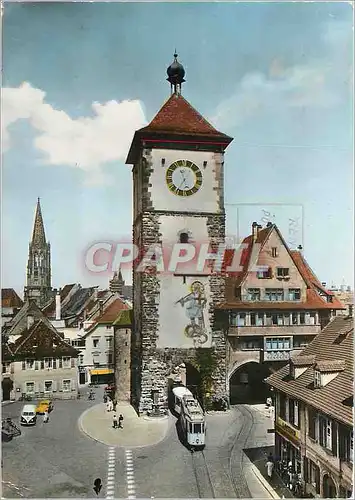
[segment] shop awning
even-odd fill
[[[101,369],[91,369],[90,371],[91,375],[104,375],[113,374],[114,372],[114,370],[112,369],[103,368]]]

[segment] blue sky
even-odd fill
[[[353,284],[353,271],[352,50],[352,7],[347,3],[69,3],[5,4],[3,23],[3,96],[2,287],[12,287],[22,294],[36,199],[40,196],[47,237],[52,244],[52,275],[55,288],[69,282],[105,286],[109,277],[91,275],[85,271],[83,253],[90,244],[99,240],[122,240],[131,236],[131,169],[124,161],[134,130],[148,123],[170,95],[165,73],[176,47],[187,74],[182,95],[220,130],[234,137],[225,157],[226,201],[229,232],[247,236],[252,220],[269,219],[277,223],[291,245],[303,244],[306,258],[321,280],[331,284]],[[291,238],[290,219],[296,220],[297,227]]]

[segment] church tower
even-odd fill
[[[32,236],[32,239],[29,245],[29,253],[27,269],[27,282],[24,291],[24,300],[34,299],[39,307],[44,307],[53,296],[51,284],[51,272],[50,243],[46,242],[45,232],[41,210],[40,199],[38,198],[36,209],[35,218]]]
[[[167,398],[167,377],[180,363],[194,363],[197,348],[213,350],[219,362],[214,375],[213,394],[225,395],[228,391],[226,371],[226,340],[223,332],[216,324],[214,314],[215,306],[224,300],[224,279],[220,273],[198,268],[196,259],[171,271],[167,270],[166,260],[176,244],[191,244],[198,250],[202,243],[210,246],[210,252],[225,241],[224,178],[224,151],[233,139],[217,130],[194,109],[182,95],[182,85],[185,81],[185,71],[174,53],[174,60],[167,70],[168,78],[171,88],[171,95],[149,125],[135,132],[126,163],[133,165],[133,242],[145,253],[155,245],[163,251],[163,260],[155,254],[156,265],[133,267],[133,299],[134,325],[132,333],[132,402],[142,414],[163,406]],[[163,270],[157,262],[165,264]]]

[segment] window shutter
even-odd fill
[[[337,436],[338,434],[337,430],[338,426],[336,422],[334,421],[332,421],[332,452],[334,456],[336,456],[338,455],[337,450],[337,440],[338,442]]]
[[[61,370],[62,366],[62,358],[59,358],[59,367]]]
[[[339,437],[338,435],[339,443],[339,458],[341,459],[345,459],[345,449],[346,451],[345,442],[345,437],[344,428],[341,426],[339,426],[338,429]]]
[[[44,369],[44,360],[43,358],[40,362],[41,369]]]
[[[57,365],[56,367],[57,361],[57,359],[55,358],[53,358],[53,369],[56,369]]]
[[[26,365],[25,361],[22,361],[22,370],[25,370],[26,369]]]
[[[35,370],[38,370],[39,368],[39,362],[37,361],[35,361]]]
[[[74,368],[75,368],[75,358],[72,357],[71,360],[71,367]]]

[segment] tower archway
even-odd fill
[[[326,498],[337,498],[337,491],[335,483],[331,476],[327,474],[326,473],[323,477],[323,497]]]
[[[263,380],[271,374],[270,368],[266,364],[262,364],[255,361],[249,361],[241,365],[237,366],[230,376],[229,378],[230,404],[251,403],[260,403],[265,402],[269,394],[269,389]]]

